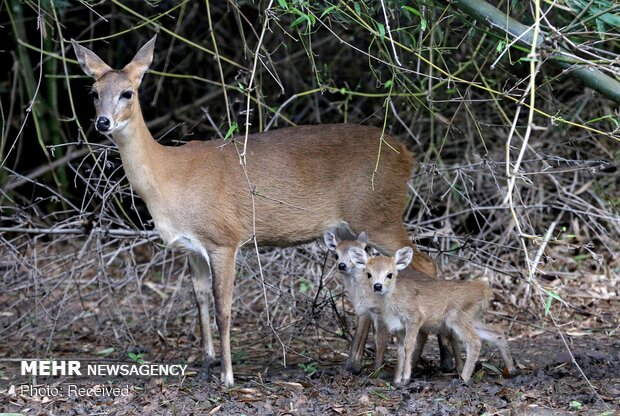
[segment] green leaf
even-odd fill
[[[378,23],[378,26],[380,38],[382,41],[385,37],[386,32],[385,31],[385,27],[382,23]]]
[[[501,53],[504,49],[506,46],[506,41],[504,40],[500,40],[497,45],[496,50],[497,53]]]
[[[569,403],[570,408],[573,410],[581,410],[583,406],[579,401],[573,400]]]
[[[338,7],[334,5],[331,6],[325,9],[321,15],[321,19],[322,18],[326,15],[333,11],[333,10],[338,9]]]
[[[361,15],[361,13],[362,15],[361,8],[360,4],[356,2],[354,5],[354,8],[357,15]]]
[[[136,353],[128,352],[127,354],[130,359],[140,364],[144,364],[143,355],[142,353]]]
[[[562,301],[561,297],[554,292],[550,290],[549,290],[544,289],[545,293],[547,294],[547,298],[545,302],[545,316],[548,315],[553,299],[555,299],[561,302]]]
[[[408,6],[402,6],[403,9],[416,15],[420,17],[422,17],[421,13],[416,9],[412,7]]]
[[[278,0],[279,5],[284,9],[288,10],[288,3],[287,5],[286,0]]]
[[[238,132],[239,131],[237,122],[232,122],[224,138],[224,141],[226,141],[230,138],[231,138],[233,134]]]
[[[421,30],[423,33],[426,30],[427,26],[427,20],[424,18],[422,18],[421,21],[421,26],[420,24]]]

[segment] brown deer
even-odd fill
[[[217,326],[220,334],[221,380],[227,386],[234,384],[230,346],[231,307],[237,250],[245,243],[255,238],[260,245],[289,246],[320,238],[325,229],[345,225],[358,233],[363,227],[372,233],[372,243],[384,253],[392,253],[402,245],[412,246],[402,222],[402,214],[406,201],[407,183],[413,164],[412,156],[405,146],[376,128],[357,125],[325,125],[293,127],[250,135],[247,144],[247,164],[241,166],[238,148],[240,143],[235,140],[194,141],[180,146],[164,146],[155,141],[145,124],[138,97],[138,88],[153,59],[155,36],[138,51],[130,63],[120,70],[113,70],[94,53],[72,41],[79,64],[85,73],[95,79],[92,89],[96,112],[95,127],[100,133],[111,135],[119,149],[126,175],[132,187],[143,198],[164,243],[188,249],[192,266],[192,281],[199,310],[203,364],[202,374],[207,376],[214,357],[207,299],[208,279],[211,274]],[[417,252],[413,267],[431,275],[435,275],[435,266],[429,257]],[[379,156],[381,161],[375,173],[375,166]]]
[[[389,336],[381,319],[378,319],[378,309],[372,291],[366,290],[366,285],[364,284],[365,274],[358,269],[351,258],[350,252],[353,248],[365,250],[368,242],[368,235],[364,230],[354,239],[341,239],[338,235],[338,230],[325,230],[324,241],[329,250],[334,252],[337,263],[337,267],[344,277],[345,290],[353,305],[358,319],[356,330],[345,368],[354,373],[359,373],[361,369],[361,362],[368,333],[369,327],[364,325],[365,320],[371,320],[374,327],[375,357],[374,367],[376,371],[381,368]],[[450,351],[446,347],[449,340],[438,334],[440,353],[440,368],[444,371],[451,370],[452,364]],[[403,273],[403,278],[430,279],[435,277],[413,270]]]
[[[369,257],[363,249],[353,247],[350,251],[351,261],[366,274],[365,290],[373,291],[379,308],[381,318],[389,331],[398,333],[398,361],[394,379],[394,383],[407,383],[418,360],[429,332],[440,333],[452,340],[455,362],[463,380],[468,384],[481,348],[481,338],[497,346],[509,373],[514,373],[514,366],[504,332],[482,322],[482,315],[487,309],[493,294],[487,284],[481,281],[459,281],[425,280],[403,277],[399,272],[411,275],[417,273],[408,267],[414,254],[410,247],[404,247],[398,250],[393,257],[383,256]],[[467,356],[463,367],[458,348],[457,337],[465,344]]]

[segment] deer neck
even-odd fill
[[[140,109],[138,108],[135,113],[123,127],[115,131],[112,135],[119,149],[123,166],[127,177],[132,187],[148,204],[150,199],[155,198],[165,176],[161,172],[163,165],[164,147],[154,140],[145,123]]]

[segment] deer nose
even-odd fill
[[[346,270],[346,264],[344,263],[339,263],[338,265],[338,269],[342,271],[342,270]]]
[[[382,290],[382,284],[380,283],[375,283],[373,286],[373,290],[376,292],[381,292]]]
[[[96,129],[101,132],[104,132],[109,130],[110,126],[110,121],[108,118],[104,117],[98,117],[97,121],[96,122]]]

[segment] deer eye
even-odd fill
[[[335,259],[338,260],[339,259],[339,255],[337,254],[335,254]]]
[[[89,96],[95,100],[98,100],[99,99],[99,95],[98,94],[95,90],[92,90],[89,92]]]
[[[371,272],[370,274],[368,271],[367,276],[368,278],[372,278]]]
[[[388,273],[386,277],[388,278],[386,279],[392,279],[393,275],[392,273]]]
[[[128,90],[121,93],[121,98],[126,99],[131,99],[133,95],[133,92]]]

